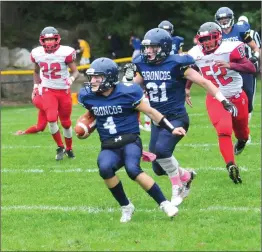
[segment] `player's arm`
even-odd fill
[[[180,38],[181,40],[179,44],[179,48],[178,53],[182,53],[183,51],[184,42],[184,38],[180,37],[182,38]]]
[[[193,84],[193,82],[189,80],[187,80],[185,87],[186,98],[186,102],[192,109],[193,105],[191,99],[190,90]],[[199,70],[197,66],[196,65],[192,65],[194,66],[190,66],[194,69],[198,72],[199,72]]]
[[[184,128],[180,127],[175,128],[162,114],[150,106],[145,102],[142,99],[139,104],[136,108],[137,110],[146,114],[147,115],[155,122],[161,127],[165,129],[174,135],[186,135],[186,132]]]
[[[250,58],[251,62],[255,63],[255,62],[259,60],[261,52],[260,48],[258,46],[254,40],[252,38],[250,32],[250,26],[246,27],[248,28],[243,28],[247,30],[246,31],[242,33],[241,32],[241,36],[242,38],[244,43],[246,43],[249,47],[250,45],[250,47],[254,53],[252,57]]]
[[[77,51],[73,50],[74,51],[65,58],[65,62],[70,69],[72,74],[71,75],[66,81],[66,84],[70,86],[72,85],[75,80],[79,77],[79,72],[77,68],[77,66],[75,62],[76,56],[76,52]]]
[[[237,109],[232,103],[228,101],[215,85],[210,81],[201,76],[198,72],[191,68],[187,68],[185,72],[184,73],[184,77],[189,80],[193,82],[207,90],[207,92],[213,96],[219,101],[221,102],[225,109],[231,113],[234,117],[237,116]]]
[[[38,64],[36,62],[34,65],[34,70],[33,74],[34,84],[32,93],[31,97],[32,101],[37,94],[39,86],[41,82],[40,73],[40,68]]]
[[[229,61],[231,62],[220,61],[216,61],[216,65],[220,66],[218,67],[223,67],[234,70],[239,72],[250,73],[255,73],[256,71],[256,69],[254,65],[250,60],[246,58],[245,53],[245,48],[243,43],[242,43],[234,49],[230,54],[230,58]]]

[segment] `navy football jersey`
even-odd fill
[[[165,115],[169,115],[182,114],[186,113],[185,104],[185,89],[186,79],[182,77],[184,77],[184,68],[195,63],[194,59],[190,55],[184,54],[175,54],[167,57],[164,61],[159,64],[148,64],[140,57],[135,58],[133,62],[137,67],[139,74],[143,77],[144,81],[143,84],[147,93],[149,97],[150,105],[161,113]]]
[[[130,133],[139,134],[138,111],[134,109],[139,104],[143,97],[143,91],[140,86],[136,84],[125,83],[118,83],[113,91],[108,97],[94,93],[88,88],[81,88],[79,93],[78,98],[79,103],[83,105],[87,109],[95,115],[96,119],[97,130],[99,134],[101,141],[121,135]]]
[[[222,40],[225,41],[238,41],[245,42],[245,38],[247,31],[248,33],[250,29],[250,25],[247,23],[242,21],[233,25],[232,30],[227,34],[225,34],[222,30]]]
[[[180,49],[184,44],[184,38],[178,36],[174,36],[173,38],[172,36],[172,52],[171,50],[170,54],[177,54]]]

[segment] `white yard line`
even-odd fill
[[[74,169],[69,168],[61,169],[57,169],[57,167],[48,167],[48,169],[52,169],[54,170],[35,169],[21,169],[3,168],[1,169],[1,173],[94,173],[98,172],[98,168],[87,169],[79,168],[72,168]],[[206,167],[192,168],[188,168],[188,167],[185,169],[191,170],[195,170],[196,172],[201,171],[210,171],[227,172],[225,167]],[[242,172],[247,172],[248,170],[248,168],[244,166],[243,167],[239,167]],[[147,171],[152,171],[152,169],[149,169],[145,168],[142,170]],[[257,171],[262,169],[258,168],[256,169],[252,169],[252,171]],[[125,170],[124,169],[120,169],[119,172],[125,172]]]
[[[43,146],[37,145],[26,146],[22,145],[3,145],[2,144],[1,149],[26,149],[45,148],[50,148],[54,149],[53,145],[47,145],[49,146],[41,145]],[[178,144],[177,148],[182,147],[203,148],[217,146],[218,146],[218,143],[201,143],[197,144]],[[85,148],[100,149],[100,146],[94,147],[95,146],[90,146],[87,144],[85,145],[80,145],[77,147]],[[252,143],[247,146],[258,146],[262,144],[259,142],[250,142]],[[148,144],[144,144],[143,147],[148,147]]]
[[[27,205],[16,205],[12,206],[2,206],[1,209],[3,211],[41,211],[41,212],[45,211],[70,212],[84,212],[89,214],[110,213],[115,212],[119,212],[121,208],[105,208],[89,206],[57,206],[35,205],[31,206]],[[216,212],[225,211],[229,211],[246,212],[250,211],[260,213],[261,209],[258,207],[237,207],[217,206],[210,206],[207,208],[202,208],[198,210],[200,211]],[[136,211],[139,212],[152,212],[161,211],[157,208],[147,209],[139,209],[137,206]],[[184,209],[180,210],[181,212],[186,211],[192,211],[196,212],[197,210],[196,208],[192,209]]]

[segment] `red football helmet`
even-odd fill
[[[195,38],[197,40],[197,44],[199,45],[201,49],[204,54],[209,54],[215,51],[219,46],[222,42],[222,32],[221,27],[217,24],[213,22],[208,22],[201,25]]]
[[[42,45],[47,53],[52,53],[58,49],[60,45],[61,38],[57,30],[53,27],[45,27],[40,34],[39,41],[41,45]],[[47,40],[49,39],[55,39],[53,40]]]

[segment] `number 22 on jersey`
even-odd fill
[[[58,74],[61,69],[61,67],[60,63],[52,63],[49,65],[48,63],[44,62],[40,62],[40,64],[39,65],[44,77],[48,79],[60,79],[62,75]]]

